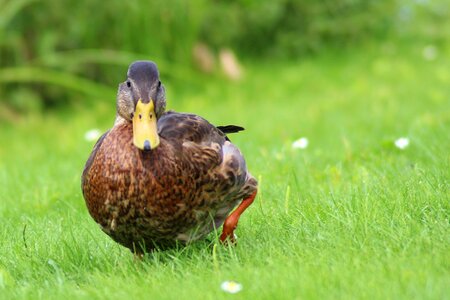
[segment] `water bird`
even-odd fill
[[[230,140],[227,134],[242,131],[243,127],[232,125],[216,127],[203,118],[195,114],[166,111],[166,95],[156,64],[150,61],[136,61],[129,66],[126,80],[119,84],[116,103],[116,115],[113,127],[101,136],[95,145],[82,173],[82,191],[90,215],[112,239],[137,254],[173,247],[178,244],[186,244],[206,237],[209,233],[223,225],[220,241],[225,242],[235,242],[234,231],[241,215],[254,201],[257,191],[257,182],[247,169],[245,160],[241,152]]]

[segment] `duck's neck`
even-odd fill
[[[129,123],[129,121],[125,119],[117,113],[116,116],[114,123],[114,126],[121,125],[121,124],[125,124]]]

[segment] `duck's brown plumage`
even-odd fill
[[[204,237],[213,230],[221,225],[232,209],[243,200],[256,193],[256,180],[248,173],[244,159],[239,151],[227,138],[223,132],[197,115],[169,112],[162,115],[157,122],[160,145],[150,152],[141,151],[133,145],[133,124],[124,120],[116,123],[114,127],[100,138],[86,164],[82,177],[82,190],[90,214],[106,233],[119,243],[137,252],[152,250],[155,246],[164,248],[172,246],[178,241],[184,243]],[[221,127],[225,131],[240,131],[241,127]]]

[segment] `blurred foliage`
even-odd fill
[[[217,1],[217,5],[211,7],[202,28],[202,36],[205,40],[218,47],[225,45],[231,45],[245,53],[260,55],[279,55],[296,56],[300,54],[317,51],[331,44],[337,44],[350,43],[364,38],[368,35],[385,34],[392,25],[396,5],[395,1],[366,1],[360,0],[315,1],[281,0],[277,1],[241,0],[232,2],[222,0]]]
[[[166,79],[195,80],[196,76],[193,66],[192,53],[193,46],[199,42],[205,43],[215,50],[225,47],[233,48],[240,56],[264,58],[293,58],[322,51],[331,47],[346,48],[354,46],[358,43],[394,35],[412,39],[427,39],[434,44],[446,39],[448,28],[448,7],[445,1],[418,0],[414,1],[398,0],[375,1],[365,0],[335,0],[319,1],[297,0],[200,0],[184,1],[180,0],[130,1],[69,0],[65,1],[47,0],[0,0],[0,118],[6,110],[17,112],[36,111],[57,105],[63,105],[80,96],[89,95],[95,98],[108,98],[113,95],[117,82],[123,79],[125,67],[134,59],[152,59],[157,61]]]

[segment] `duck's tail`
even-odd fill
[[[234,125],[227,125],[225,126],[217,126],[217,128],[221,131],[226,134],[232,133],[236,133],[244,130],[244,128],[240,126]]]

